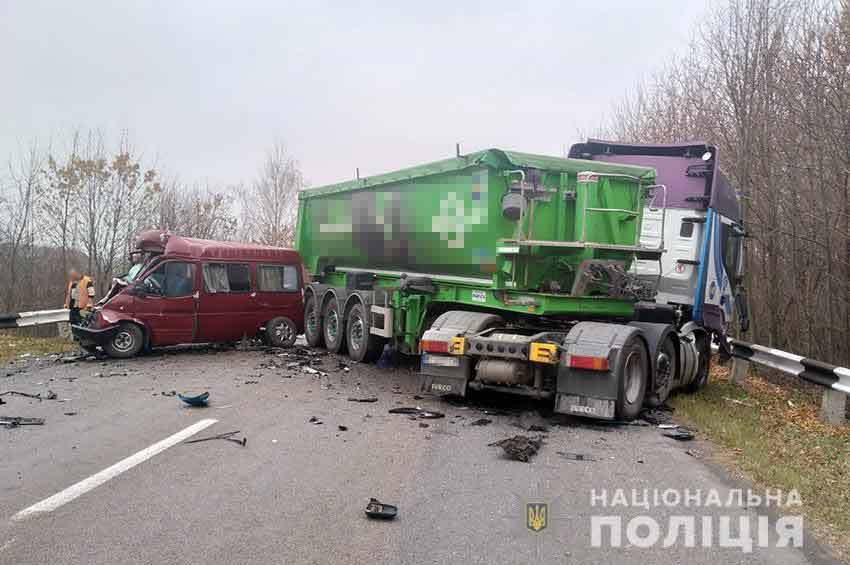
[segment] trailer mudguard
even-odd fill
[[[422,353],[420,360],[420,391],[433,394],[465,396],[468,384],[476,359],[462,355],[441,355]],[[439,316],[423,334],[422,340],[429,340],[450,342],[454,337],[470,335],[504,323],[501,317],[491,314],[462,311],[448,311]]]
[[[563,349],[557,375],[555,406],[556,413],[584,416],[613,420],[615,417],[619,386],[619,377],[615,371],[621,365],[620,358],[625,343],[633,336],[638,336],[646,343],[641,328],[629,325],[613,324],[594,322],[578,322],[569,332],[562,344]],[[569,367],[569,360],[571,355],[608,358],[608,371],[577,369]]]

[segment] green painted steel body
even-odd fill
[[[493,149],[391,173],[300,192],[296,244],[309,272],[335,286],[345,286],[343,269],[378,272],[378,286],[396,286],[401,273],[430,275],[438,291],[427,300],[535,315],[563,315],[577,318],[599,316],[630,317],[632,303],[603,296],[570,296],[575,276],[585,260],[615,260],[627,268],[634,257],[634,247],[638,245],[645,191],[654,181],[654,169],[572,159],[563,159]],[[503,199],[522,203],[512,216],[503,212]]]

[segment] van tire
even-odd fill
[[[317,301],[315,296],[312,292],[307,295],[304,310],[304,330],[305,338],[309,346],[314,347],[322,347],[324,344],[323,331],[320,314],[318,310]]]
[[[267,343],[271,346],[280,348],[291,347],[295,342],[297,338],[297,329],[293,321],[285,317],[278,317],[271,320],[265,324],[265,335]]]
[[[326,302],[322,311],[322,334],[327,350],[333,353],[339,353],[344,351],[346,339],[345,336],[345,326],[344,319],[337,300],[334,297]]]
[[[349,310],[345,324],[345,336],[349,356],[353,361],[362,362],[373,362],[381,355],[386,340],[370,332],[371,326],[369,317],[363,304],[355,303]]]
[[[649,356],[645,346],[639,337],[632,335],[626,341],[618,358],[614,374],[617,376],[618,386],[618,393],[615,405],[615,418],[620,421],[630,421],[635,419],[641,411],[644,402],[649,375]]]
[[[142,349],[145,344],[145,337],[143,329],[134,323],[120,323],[120,329],[103,347],[105,351],[110,357],[117,358],[128,358],[136,356]]]

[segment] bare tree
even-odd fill
[[[244,238],[268,245],[281,246],[293,245],[298,193],[304,186],[304,181],[298,162],[288,155],[283,145],[277,142],[266,156],[265,162],[259,177],[250,187],[244,187],[239,189],[242,221],[242,234]]]

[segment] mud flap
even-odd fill
[[[619,386],[618,376],[612,371],[618,366],[623,345],[632,334],[640,333],[640,329],[626,325],[591,322],[580,322],[573,327],[563,342],[564,351],[558,369],[554,412],[558,413],[610,420],[615,420]],[[608,359],[608,365],[612,370],[605,371],[577,369],[569,366],[569,360],[572,355],[598,358],[603,357]]]
[[[467,385],[472,368],[472,362],[469,358],[453,355],[435,355],[426,353],[421,356],[421,366],[419,380],[421,392],[440,395],[456,395],[462,397],[466,395]]]

